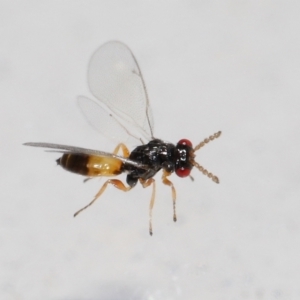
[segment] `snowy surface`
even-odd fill
[[[1,161],[0,259],[0,299],[110,300],[229,299],[300,299],[300,57],[300,1],[130,1],[0,1],[0,91],[2,107],[0,111]],[[171,176],[178,194],[178,222],[173,224],[171,193],[169,188],[160,183],[160,175],[157,175],[157,196],[153,216],[154,236],[148,235],[148,209],[151,190],[138,186],[127,195],[110,187],[96,204],[74,219],[72,214],[91,200],[103,181],[95,180],[82,184],[82,177],[64,171],[54,164],[59,155],[23,146],[23,142],[52,142],[111,151],[116,145],[92,129],[81,115],[75,100],[78,95],[90,96],[86,76],[88,63],[92,54],[100,45],[109,40],[121,40],[135,52],[145,78],[155,119],[155,136],[177,143],[180,138],[190,138],[194,144],[221,129],[222,136],[198,152],[197,160],[221,179],[218,186],[194,169],[195,182]]]

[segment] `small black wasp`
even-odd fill
[[[184,138],[175,145],[153,137],[153,120],[145,83],[139,66],[132,52],[125,44],[115,41],[111,41],[100,47],[93,55],[90,61],[88,71],[88,80],[90,91],[95,96],[96,102],[80,95],[78,99],[79,106],[89,122],[98,130],[120,141],[124,139],[125,133],[143,143],[130,152],[124,143],[119,143],[112,153],[70,146],[47,143],[27,143],[23,145],[53,149],[64,154],[57,161],[58,165],[62,166],[65,170],[86,176],[88,178],[103,176],[110,177],[118,175],[124,172],[127,174],[127,186],[121,181],[117,179],[108,179],[103,185],[90,203],[75,213],[74,217],[95,202],[102,194],[109,184],[125,192],[131,190],[139,181],[144,188],[152,185],[152,194],[150,202],[150,218],[149,231],[152,236],[152,213],[155,197],[155,182],[154,177],[158,171],[162,170],[162,182],[171,187],[173,203],[173,220],[176,221],[176,192],[173,184],[168,178],[174,171],[178,177],[189,177],[193,166],[216,183],[220,183],[218,177],[210,173],[195,161],[195,152],[208,143],[221,135],[220,131],[210,136],[193,148],[191,141]],[[122,150],[122,156],[117,154]]]

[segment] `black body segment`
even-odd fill
[[[137,183],[138,179],[146,180],[153,177],[156,173],[162,169],[167,169],[165,170],[169,172],[173,172],[175,166],[174,159],[174,155],[175,145],[163,141],[158,139],[154,139],[147,144],[136,147],[130,154],[129,159],[139,162],[148,166],[147,170],[136,167],[125,163],[123,166],[123,171],[128,173],[126,181],[129,185],[133,187]]]
[[[174,160],[175,164],[175,170],[176,174],[180,177],[187,177],[190,173],[191,169],[192,170],[193,166],[192,162],[195,156],[194,151],[191,144],[190,145],[185,142],[188,140],[182,140],[177,143],[175,150]]]
[[[88,166],[87,168],[90,155],[80,154],[64,154],[62,157],[56,160],[57,164],[61,166],[63,168],[71,172],[79,174],[86,176],[88,173]]]

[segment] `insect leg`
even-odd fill
[[[125,144],[121,143],[120,144],[119,143],[113,152],[113,154],[116,154],[117,155],[121,147],[123,154],[123,156],[126,158],[128,158],[130,154],[130,152],[128,148],[127,148]]]
[[[95,178],[93,177],[90,177],[86,178],[82,181],[85,183],[90,180]]]
[[[152,183],[153,187],[152,194],[150,202],[149,211],[149,232],[151,236],[153,234],[152,227],[152,212],[155,200],[155,180],[152,178],[150,178],[146,180],[144,180],[140,178],[140,182],[145,189],[146,187],[150,186]]]
[[[108,184],[111,184],[118,189],[119,189],[125,192],[129,191],[131,188],[130,186],[126,187],[122,181],[115,179],[110,179],[106,181],[90,203],[75,213],[74,216],[75,217],[81,212],[93,204],[102,194],[105,190]]]
[[[164,184],[170,186],[172,190],[173,209],[173,221],[175,222],[177,221],[176,212],[176,191],[172,182],[168,179],[167,180],[167,176],[171,175],[170,173],[164,170],[163,169],[162,181]]]

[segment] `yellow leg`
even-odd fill
[[[111,184],[118,189],[119,189],[125,192],[129,191],[131,188],[130,186],[126,187],[122,181],[115,179],[110,179],[106,181],[90,203],[75,213],[74,216],[75,217],[81,212],[93,204],[102,194],[105,190],[108,184]]]
[[[172,182],[168,179],[167,180],[167,176],[171,175],[171,173],[166,172],[168,171],[163,170],[162,181],[164,184],[170,186],[172,190],[173,209],[173,221],[175,222],[177,221],[176,210],[176,191]]]
[[[130,152],[126,146],[125,144],[121,143],[120,144],[119,143],[113,152],[113,154],[118,154],[118,153],[121,147],[123,153],[123,157],[128,158],[130,154]]]
[[[153,187],[152,194],[150,202],[149,211],[149,232],[151,236],[153,234],[152,225],[152,211],[154,206],[155,198],[155,180],[152,178],[146,180],[140,179],[139,178],[141,185],[145,188],[151,185],[152,183]]]

